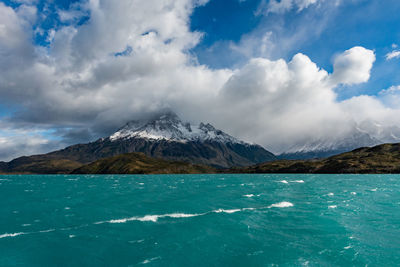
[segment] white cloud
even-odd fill
[[[46,139],[41,132],[33,129],[16,129],[8,128],[4,124],[0,122],[1,127],[0,134],[0,160],[7,161],[14,159],[18,156],[25,155],[29,155],[41,153],[46,152],[50,150],[60,148],[61,144],[57,142]]]
[[[385,106],[394,108],[399,107],[400,103],[400,85],[396,86],[392,86],[389,88],[385,90],[380,91],[378,95],[380,99],[385,105]]]
[[[374,63],[376,58],[374,52],[365,48],[357,46],[345,51],[345,52],[335,57],[334,62],[334,72],[330,80],[335,84],[346,84],[348,85],[361,83],[369,81],[370,76],[370,72]]]
[[[61,136],[76,137],[77,133],[92,133],[96,136],[106,135],[127,121],[166,107],[172,108],[186,120],[209,121],[216,126],[241,138],[259,143],[276,152],[280,152],[298,143],[313,139],[350,135],[355,122],[366,119],[371,114],[375,118],[388,123],[397,120],[393,116],[375,115],[380,114],[396,113],[398,106],[387,107],[379,97],[360,96],[344,102],[338,102],[334,89],[339,84],[355,84],[368,81],[375,56],[373,51],[360,47],[349,49],[335,58],[333,75],[321,69],[304,54],[296,54],[290,61],[267,59],[266,47],[270,45],[270,35],[265,35],[264,47],[244,66],[238,69],[224,69],[214,70],[197,63],[196,58],[187,51],[199,42],[202,33],[190,32],[189,21],[193,8],[200,3],[187,0],[174,0],[98,1],[92,0],[86,5],[90,19],[83,25],[71,25],[52,30],[53,37],[49,48],[34,46],[31,40],[32,30],[26,26],[29,20],[11,8],[0,3],[0,104],[11,103],[18,106],[18,110],[7,119],[14,129],[24,128],[59,129]],[[2,151],[25,144],[25,139],[0,134],[3,141],[10,144]],[[41,153],[47,146],[46,142],[36,142],[29,148]],[[129,46],[133,51],[122,56],[114,55],[125,51]],[[48,138],[44,135],[38,134],[39,140]],[[21,155],[30,150],[20,149]],[[68,133],[68,129],[72,129],[74,134]]]
[[[391,52],[387,53],[385,57],[386,57],[386,60],[397,59],[395,58],[400,58],[400,50],[394,50]]]
[[[299,12],[306,8],[307,8],[311,5],[318,4],[316,3],[320,2],[324,0],[275,0],[269,0],[268,3],[264,0],[260,5],[258,11],[258,13],[276,13],[280,14],[284,13],[293,9],[296,9],[298,13]]]

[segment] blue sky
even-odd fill
[[[78,0],[74,1],[4,0],[0,2],[0,138],[0,160],[31,153],[40,153],[78,142],[87,142],[108,135],[127,121],[141,117],[165,108],[172,108],[185,120],[210,122],[219,128],[247,141],[259,143],[276,152],[324,139],[339,139],[354,135],[354,131],[364,125],[382,125],[387,128],[400,127],[400,75],[400,2],[396,0],[192,0]],[[378,140],[377,129],[362,128]]]
[[[332,72],[332,59],[334,55],[354,46],[362,46],[376,51],[377,59],[369,82],[352,88],[339,88],[338,92],[342,100],[361,93],[374,94],[394,84],[400,84],[400,77],[398,73],[400,66],[399,60],[385,61],[385,55],[393,50],[392,44],[400,44],[400,2],[395,0],[379,1],[342,1],[340,6],[336,7],[332,3],[330,9],[315,6],[299,12],[295,8],[283,14],[256,15],[262,1],[258,0],[239,1],[235,0],[215,0],[195,10],[192,16],[191,29],[203,32],[205,35],[202,42],[192,50],[198,56],[199,62],[215,68],[230,67],[246,62],[246,58],[240,58],[233,59],[231,52],[228,47],[227,42],[233,42],[238,43],[243,35],[254,33],[261,34],[274,28],[279,24],[285,27],[278,34],[283,36],[302,28],[309,28],[310,33],[304,36],[305,40],[283,51],[277,51],[271,57],[290,59],[295,53],[300,52],[306,54],[321,67]],[[317,28],[326,23],[321,30],[313,32],[313,27]]]

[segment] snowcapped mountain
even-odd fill
[[[383,125],[371,120],[365,120],[358,125],[359,130],[367,133],[372,137],[376,139],[381,143],[396,143],[400,142],[400,128],[397,126],[393,125],[387,126],[389,125]]]
[[[101,138],[94,142],[69,146],[64,149],[45,154],[18,158],[8,163],[0,164],[0,168],[19,172],[25,172],[54,173],[60,164],[69,169],[101,159],[132,152],[141,152],[150,157],[168,160],[207,165],[222,168],[227,168],[235,166],[246,166],[277,159],[275,155],[258,145],[243,142],[215,128],[211,125],[202,123],[195,126],[182,122],[177,115],[172,112],[167,112],[146,120],[141,120],[129,122],[109,137]]]
[[[370,147],[385,143],[396,143],[400,142],[400,128],[396,126],[385,126],[370,120],[367,120],[355,125],[354,128],[345,135],[342,135],[335,138],[331,138],[309,141],[305,143],[296,145],[286,151],[278,156],[279,158],[292,159],[297,159],[320,158],[327,157],[356,149],[362,147]]]
[[[141,138],[151,140],[163,140],[179,142],[215,142],[236,144],[251,145],[235,138],[215,128],[210,124],[199,123],[201,124],[192,127],[190,123],[183,123],[175,113],[169,111],[169,112],[156,116],[149,120],[131,121],[108,138],[113,141],[136,138]]]
[[[202,164],[225,168],[235,166],[245,166],[272,160],[276,159],[275,155],[258,145],[252,144],[241,141],[207,123],[202,123],[193,126],[189,123],[182,122],[175,113],[169,111],[146,120],[138,120],[129,122],[109,137],[98,141],[101,145],[119,153],[138,152],[143,152],[148,156],[172,160],[184,161],[196,164]]]

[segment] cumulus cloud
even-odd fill
[[[394,50],[386,54],[385,58],[387,59],[385,60],[397,59],[395,58],[400,58],[400,50]]]
[[[21,136],[17,131],[29,129],[53,130],[53,135],[62,140],[56,144],[82,142],[109,134],[128,120],[136,119],[167,107],[173,109],[186,120],[211,122],[217,127],[245,140],[259,143],[276,152],[282,152],[296,144],[311,140],[350,135],[356,123],[368,118],[369,112],[380,111],[370,116],[388,123],[396,121],[395,116],[385,117],[399,106],[386,106],[383,93],[379,97],[360,96],[340,103],[336,98],[335,88],[340,84],[355,84],[368,81],[375,58],[374,52],[362,47],[352,48],[335,57],[333,74],[325,71],[304,54],[297,54],[289,61],[282,59],[274,60],[257,56],[238,69],[212,69],[197,63],[195,56],[188,51],[202,39],[202,34],[190,30],[190,16],[194,8],[206,1],[174,0],[138,0],[132,1],[90,0],[84,6],[83,14],[91,14],[84,24],[71,23],[52,29],[48,47],[32,44],[32,22],[33,17],[0,3],[0,105],[11,104],[17,107],[12,113],[0,119],[16,132],[15,136]],[[30,139],[34,143],[22,148],[29,140],[0,133],[2,140],[0,159],[8,159],[17,155],[42,152],[54,147],[55,142],[49,140],[48,135],[38,133]],[[77,15],[73,13],[76,7],[62,15],[66,21],[74,21]],[[291,1],[298,8],[304,8],[313,2]],[[18,147],[20,153],[3,151],[14,151],[10,147]]]
[[[345,51],[345,52],[336,56],[334,62],[334,71],[331,80],[334,84],[344,84],[348,85],[361,83],[369,81],[370,76],[370,72],[374,63],[376,58],[374,52],[363,47],[357,46]]]
[[[400,85],[396,85],[398,86],[391,86],[390,88],[380,91],[378,95],[382,102],[388,107],[395,108],[399,106],[400,102]]]

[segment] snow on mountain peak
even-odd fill
[[[155,140],[166,140],[180,142],[197,141],[202,142],[207,141],[211,141],[225,143],[234,143],[247,144],[227,134],[208,123],[207,124],[201,123],[199,125],[193,126],[189,123],[182,122],[178,116],[170,111],[147,120],[142,120],[132,121],[128,123],[123,127],[109,137],[111,141],[121,140],[122,139],[141,138]]]

